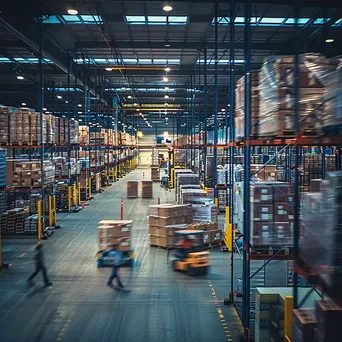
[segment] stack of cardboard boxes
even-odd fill
[[[36,161],[18,160],[19,159],[12,160],[8,159],[6,163],[6,180],[7,184],[11,184],[15,187],[34,187],[41,186],[41,177],[40,162]],[[44,184],[52,184],[55,179],[55,169],[54,164],[48,161],[44,161],[43,167],[44,169]]]
[[[111,249],[111,247],[113,244],[117,245],[115,249],[122,251],[127,251],[131,250],[131,240],[132,220],[103,220],[99,222],[98,233],[98,251]]]
[[[235,92],[236,103],[235,118],[235,130],[236,138],[240,138],[244,137],[245,121],[245,78],[244,76],[237,81]],[[254,136],[258,134],[259,118],[259,72],[255,71],[250,73],[252,86],[251,93],[251,113],[250,111],[251,119],[251,135]]]
[[[138,181],[127,181],[127,198],[137,198],[138,196]]]
[[[83,126],[79,126],[79,140],[80,144],[84,144],[87,145],[89,144],[89,126],[87,126],[81,125]]]
[[[292,208],[290,201],[291,197],[291,189],[288,183],[274,182],[263,182],[261,183],[256,183],[251,185],[251,214],[250,237],[250,243],[253,248],[286,247],[291,247],[293,243],[292,240],[292,230],[291,226]]]
[[[222,230],[218,228],[218,223],[216,222],[195,222],[187,225],[187,229],[190,230],[203,230],[204,232],[203,236],[205,245],[206,244],[220,244],[222,241]]]
[[[142,198],[153,198],[153,182],[151,181],[143,181],[141,182],[142,190]]]
[[[174,205],[166,204],[164,205],[153,205],[149,206],[149,210],[150,214],[149,219],[149,223],[150,245],[157,246],[166,247],[170,247],[174,245],[174,231],[179,230],[186,229],[187,215],[188,210],[186,205]]]

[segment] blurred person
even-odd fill
[[[116,277],[118,285],[122,290],[124,287],[122,283],[118,272],[122,259],[122,252],[117,250],[117,246],[119,245],[112,245],[112,249],[109,253],[110,257],[113,258],[113,262],[112,271],[110,276],[107,282],[107,284],[109,287],[113,287],[113,281]]]
[[[32,275],[28,278],[27,282],[31,285],[34,285],[33,278],[34,278],[38,275],[40,271],[42,271],[44,280],[45,286],[49,286],[53,283],[49,281],[44,263],[43,246],[44,245],[40,244],[36,246],[36,252],[34,257],[35,263],[35,270]]]

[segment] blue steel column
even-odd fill
[[[295,263],[298,258],[299,246],[299,208],[300,204],[299,197],[299,176],[300,154],[300,149],[298,145],[296,145],[295,150],[294,180],[294,211],[293,248],[293,259]],[[294,7],[295,15],[295,29],[296,33],[295,38],[295,49],[294,53],[295,75],[295,87],[294,91],[295,99],[295,111],[294,116],[295,130],[298,134],[300,130],[299,117],[299,98],[300,94],[299,91],[300,79],[299,52],[300,54],[299,26],[298,19],[300,15],[300,10],[299,6],[296,2]],[[298,276],[294,271],[293,282],[293,307],[296,309],[298,306]]]
[[[214,199],[215,198],[217,198],[217,187],[216,189],[217,183],[217,154],[218,132],[218,1],[216,1],[215,4],[215,51],[214,55],[215,63],[215,73],[214,80],[215,78],[214,103],[214,153],[213,174]]]
[[[193,80],[193,76],[191,74],[190,85],[190,99],[191,97],[190,104],[191,116],[190,135],[190,143],[191,147],[190,154],[191,158],[190,163],[191,168],[193,171],[194,152],[194,129],[193,125],[194,121],[194,100],[193,96],[194,94],[193,90],[194,86]]]
[[[204,139],[204,151],[203,155],[204,163],[204,184],[206,187],[207,183],[207,104],[208,100],[207,87],[207,49],[205,46],[204,51],[204,63],[203,67],[204,81],[204,90],[203,88],[204,96],[203,114],[204,126],[204,135],[203,133]]]
[[[250,263],[248,257],[248,250],[250,230],[250,147],[249,143],[250,129],[250,96],[251,92],[250,71],[251,47],[251,29],[250,25],[251,7],[251,2],[248,0],[245,4],[245,25],[244,34],[245,44],[244,48],[245,58],[245,121],[244,134],[245,138],[244,159],[244,196],[243,200],[244,212],[244,227],[243,231],[244,241],[243,264],[243,312],[242,312],[245,337],[249,335],[250,325]]]
[[[40,32],[39,51],[39,70],[38,93],[38,107],[40,115],[40,143],[41,147],[40,154],[40,160],[41,182],[41,198],[43,205],[43,209],[42,214],[43,218],[45,214],[45,186],[44,165],[45,143],[44,139],[45,137],[44,132],[45,134],[43,122],[44,118],[43,110],[44,106],[44,83],[43,60],[43,54],[42,56],[43,48],[44,37],[43,26],[43,17],[41,14],[39,22],[40,26],[39,28]]]
[[[230,95],[229,93],[230,102],[229,115],[230,113],[229,122],[229,142],[232,144],[229,148],[229,177],[230,181],[229,188],[229,196],[230,218],[230,222],[234,229],[234,154],[235,148],[233,145],[235,135],[234,128],[234,122],[235,100],[235,72],[234,68],[235,50],[235,27],[234,23],[235,19],[235,1],[232,1],[230,8],[230,68],[229,72],[230,76]],[[231,291],[230,298],[233,304],[234,302],[234,297],[233,293],[234,289],[234,254],[232,251],[231,256]],[[234,235],[232,231],[232,242]]]

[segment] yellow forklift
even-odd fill
[[[204,249],[204,245],[203,238],[204,230],[180,230],[175,232],[175,251],[173,254],[172,267],[174,271],[181,271],[186,272],[189,276],[207,274],[209,270],[210,264],[210,253]]]

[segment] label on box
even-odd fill
[[[267,194],[268,193],[268,189],[261,189],[261,193],[263,194]]]
[[[263,201],[267,201],[269,199],[269,195],[261,195],[261,200]]]
[[[261,236],[264,238],[268,238],[269,236],[269,232],[267,231],[263,231]]]
[[[267,214],[262,214],[261,217],[262,220],[268,220],[270,216],[271,218],[271,215]]]
[[[123,227],[121,231],[125,232],[129,231],[129,228],[127,227]]]
[[[263,207],[262,210],[263,213],[268,212],[269,207],[268,209],[268,207]]]

